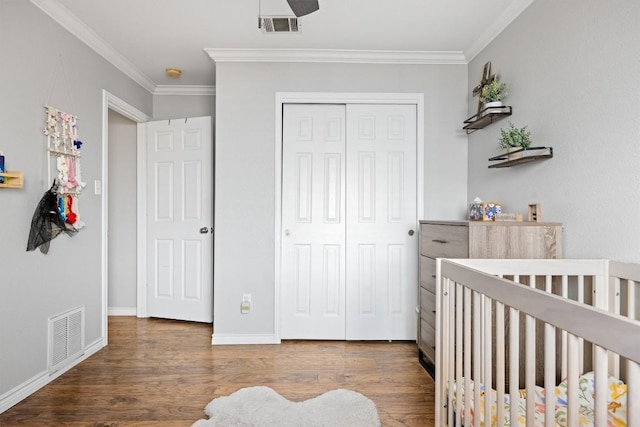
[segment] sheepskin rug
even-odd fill
[[[381,426],[376,406],[370,399],[359,393],[344,389],[336,389],[302,402],[293,402],[286,399],[269,387],[260,386],[241,389],[230,395],[214,399],[205,407],[205,414],[210,418],[198,420],[192,427],[234,426],[239,427],[286,427],[293,426],[318,427],[323,426],[330,427],[372,427]]]

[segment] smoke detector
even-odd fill
[[[298,19],[294,16],[260,16],[258,26],[262,31],[264,33],[295,33],[299,32]]]

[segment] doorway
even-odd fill
[[[125,119],[133,121],[135,123],[143,123],[152,119],[136,108],[116,96],[103,89],[102,98],[102,170],[101,181],[96,181],[94,191],[97,194],[101,194],[102,214],[102,224],[101,234],[102,248],[101,252],[102,256],[101,265],[102,276],[101,280],[102,296],[102,322],[101,329],[104,346],[108,344],[109,287],[109,176],[109,118],[110,112],[114,112],[120,115]],[[139,137],[135,139],[138,141]]]
[[[136,204],[136,151],[137,123],[109,108],[108,117],[108,181],[107,190],[109,227],[108,228],[108,316],[136,316],[136,310]]]
[[[417,303],[417,220],[422,214],[423,115],[422,94],[278,94],[277,124],[281,124],[276,151],[276,174],[276,219],[276,331],[279,338],[332,339],[415,339],[416,329],[415,307]],[[320,143],[315,148],[298,145],[293,154],[286,146],[287,109],[310,103],[316,104],[320,111],[331,111],[324,122],[320,112],[318,126],[328,130],[328,139],[333,146],[325,153]],[[293,128],[294,139],[303,140],[313,121],[313,112],[303,110]],[[312,224],[314,215],[318,226],[316,242],[295,240],[305,233],[299,226]],[[340,129],[340,108],[346,112],[343,133]],[[398,141],[408,139],[410,148],[399,148]],[[314,156],[321,159],[315,165],[313,150],[320,149]]]

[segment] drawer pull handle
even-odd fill
[[[445,240],[437,239],[433,239],[432,242],[444,244],[449,243]]]

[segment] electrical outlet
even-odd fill
[[[243,294],[241,306],[241,313],[243,314],[247,314],[250,312],[251,304],[251,294]]]

